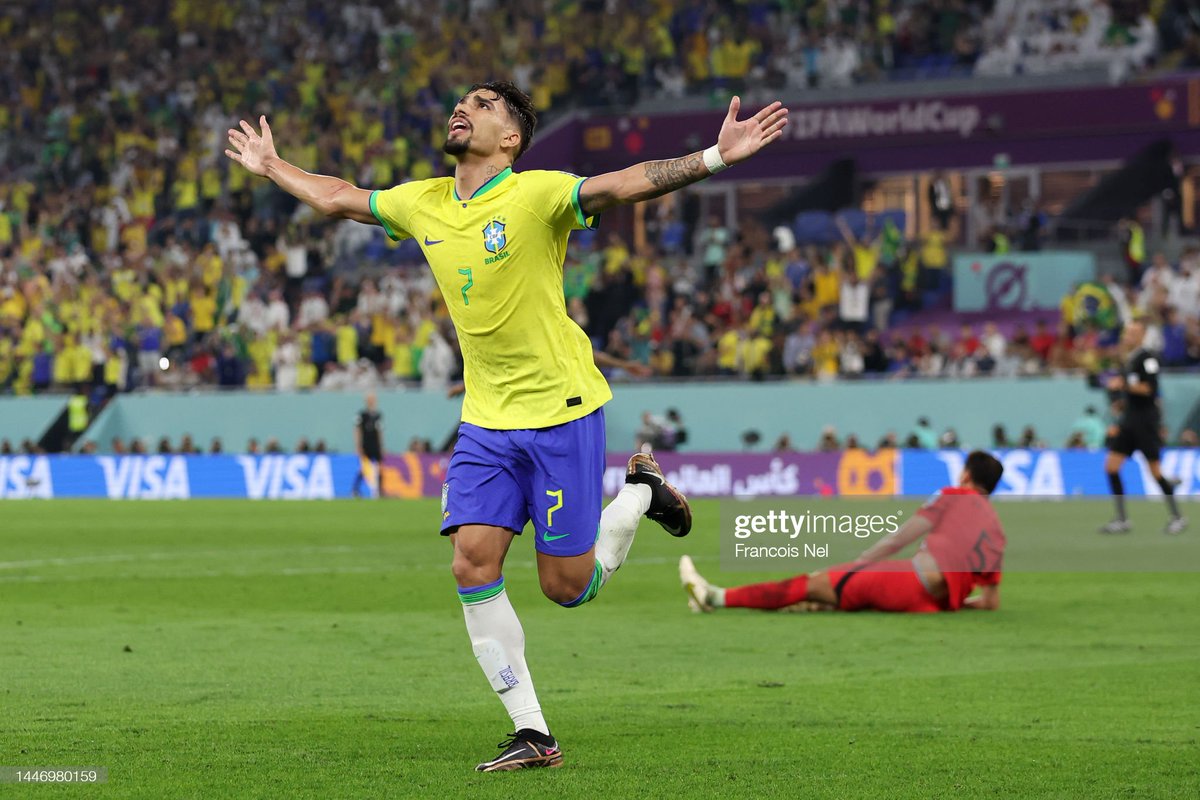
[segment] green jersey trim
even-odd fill
[[[572,193],[572,204],[575,211],[577,221],[580,227],[593,230],[597,229],[599,222],[599,216],[595,215],[585,218],[581,205],[580,198],[580,191],[583,184],[588,178],[581,178],[576,184]]]
[[[395,241],[399,241],[400,237],[398,237],[388,223],[380,215],[378,210],[376,196],[380,190],[371,191],[369,198],[369,203],[370,211],[383,228],[391,240]]]
[[[501,172],[490,179],[477,189],[467,200],[474,199],[484,194],[492,189],[501,182],[513,174],[511,167],[507,167]],[[453,190],[454,199],[459,202],[463,200],[458,196],[456,186]]]

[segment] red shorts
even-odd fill
[[[910,560],[881,561],[856,570],[854,565],[842,565],[831,568],[828,572],[830,581],[839,596],[838,609],[848,611],[862,610],[866,609],[893,612],[926,613],[946,610],[943,604],[931,595],[920,580]]]

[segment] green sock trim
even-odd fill
[[[458,595],[461,602],[465,605],[478,603],[488,600],[497,596],[505,590],[504,581],[503,577],[496,581],[483,586],[463,588],[458,589]]]
[[[560,604],[567,608],[571,608],[579,606],[593,599],[598,593],[601,586],[602,568],[598,558],[595,562],[594,570],[590,581],[584,592],[572,601]]]

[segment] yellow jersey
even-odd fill
[[[466,422],[494,430],[545,428],[584,417],[605,404],[612,396],[604,377],[594,365],[591,343],[584,332],[566,313],[563,284],[563,267],[570,231],[595,226],[595,218],[584,219],[578,195],[584,179],[564,172],[542,171],[513,172],[506,168],[467,199],[458,198],[452,177],[416,181],[370,194],[370,209],[392,239],[415,238],[430,265],[458,333],[464,364],[465,395],[461,419]]]

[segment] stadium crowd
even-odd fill
[[[542,109],[561,106],[569,96],[628,102],[649,91],[735,89],[749,77],[792,87],[855,80],[933,54],[973,64],[982,34],[996,25],[982,5],[957,1],[854,3],[655,4],[621,28],[602,23],[625,3],[556,2],[554,14],[523,13],[509,26],[510,4],[470,3],[380,8],[367,4],[141,0],[100,6],[68,0],[13,8],[0,21],[8,61],[0,80],[0,390],[23,394],[86,384],[119,391],[145,386],[193,386],[366,389],[379,384],[412,383],[445,388],[460,372],[453,331],[430,275],[419,263],[385,268],[399,259],[378,233],[351,222],[327,223],[222,158],[223,132],[237,113],[270,108],[280,149],[299,166],[378,186],[445,173],[449,163],[439,150],[448,106],[497,52]],[[571,313],[602,350],[651,365],[658,375],[812,376],[1008,374],[1104,365],[1106,337],[1068,315],[1058,327],[1002,331],[995,326],[885,334],[892,322],[946,297],[948,255],[941,231],[907,243],[894,226],[829,247],[801,247],[745,224],[737,232],[709,220],[670,240],[664,224],[645,247],[631,249],[618,235],[575,243],[565,269],[565,296]],[[1194,307],[1167,307],[1159,298],[1166,281],[1191,280],[1195,261],[1149,271],[1146,287],[1114,286],[1113,295],[1155,314],[1172,363],[1195,363],[1200,354]],[[1109,20],[1138,19],[1145,4],[1113,4]]]
[[[659,376],[811,376],[817,379],[1041,374],[1050,371],[1102,372],[1113,364],[1119,322],[1137,313],[1150,321],[1150,341],[1170,368],[1200,364],[1200,249],[1189,247],[1176,264],[1157,253],[1133,284],[1109,276],[1064,298],[1059,319],[943,326],[906,323],[919,309],[944,303],[949,259],[940,232],[914,244],[885,238],[824,247],[779,246],[749,222],[736,232],[712,221],[699,226],[695,253],[665,253],[653,244],[631,250],[617,233],[573,249],[565,267],[565,301],[573,318],[591,335],[595,346],[619,358],[648,364]],[[462,372],[452,327],[429,272],[417,264],[351,275],[311,268],[323,255],[281,238],[242,250],[230,250],[222,239],[195,244],[171,238],[128,263],[117,253],[102,255],[100,271],[58,244],[47,244],[47,270],[23,268],[19,254],[0,263],[0,386],[21,394],[93,383],[117,392],[142,386],[187,387],[204,384],[226,387],[359,390],[404,383],[445,390]],[[292,275],[290,261],[310,262]],[[215,232],[238,227],[227,219]]]

